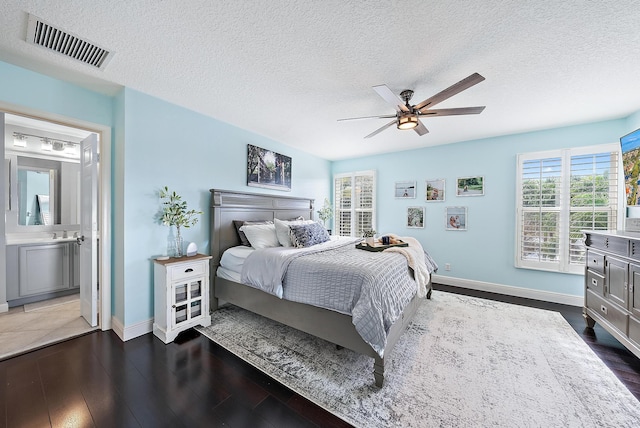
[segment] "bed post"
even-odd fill
[[[211,189],[210,208],[210,248],[212,257],[210,261],[210,312],[215,312],[218,308],[218,299],[215,292],[216,274],[217,268],[221,257],[220,250],[219,235],[220,223],[219,208],[221,201],[220,192],[213,189]]]
[[[384,380],[384,358],[378,357],[380,356],[375,356],[374,361],[374,372],[373,372],[375,380],[375,385],[380,388],[382,388]]]

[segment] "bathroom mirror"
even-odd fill
[[[59,217],[55,211],[56,189],[55,183],[57,170],[53,169],[21,167],[19,165],[17,173],[18,199],[19,206],[18,211],[18,224],[22,226],[35,225],[46,225],[59,224]],[[53,194],[53,198],[49,197]]]
[[[8,164],[10,169],[9,178],[6,183],[6,190],[10,196],[7,214],[8,225],[14,224],[17,228],[27,227],[65,225],[73,226],[79,224],[79,183],[80,167],[77,162],[69,162],[25,156],[14,156],[10,155]]]

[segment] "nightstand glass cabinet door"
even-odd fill
[[[192,280],[182,281],[174,284],[173,291],[174,289],[171,313],[171,327],[177,327],[184,323],[189,321],[201,315],[203,306],[202,299],[203,293],[202,289],[203,285],[201,279],[194,279]]]

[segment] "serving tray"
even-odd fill
[[[391,247],[408,247],[408,243],[402,242],[395,244],[387,244],[387,245],[375,243],[372,247],[365,242],[360,242],[354,246],[358,249],[374,252],[379,252]]]

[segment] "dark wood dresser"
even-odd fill
[[[587,253],[587,257],[585,269],[585,300],[583,312],[588,327],[593,328],[596,321],[615,337],[634,354],[640,358],[640,233],[617,231],[586,231],[585,236],[585,242]]]

